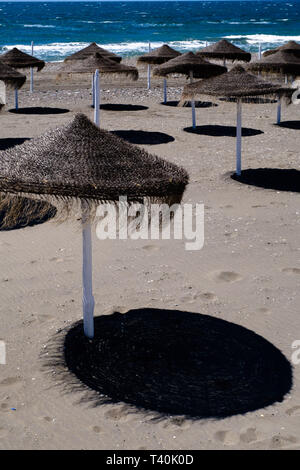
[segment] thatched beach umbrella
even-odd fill
[[[287,87],[283,87],[279,84],[268,83],[261,78],[246,72],[244,68],[240,66],[235,66],[231,71],[225,74],[205,80],[196,82],[185,86],[183,92],[181,100],[194,99],[201,96],[213,96],[218,98],[223,97],[236,99],[237,103],[237,131],[236,154],[236,173],[239,177],[241,173],[241,135],[242,123],[241,119],[242,113],[242,98],[251,98],[259,96],[286,96],[289,100],[295,90]]]
[[[267,56],[274,54],[279,51],[291,52],[296,56],[300,57],[300,44],[294,41],[288,41],[288,42],[281,46],[274,49],[268,50],[263,53],[264,58],[265,57],[269,57]]]
[[[294,53],[283,50],[278,50],[277,52],[262,58],[260,61],[254,62],[249,65],[248,68],[249,71],[263,73],[271,73],[280,74],[285,76],[285,83],[288,84],[288,75],[295,76],[300,75],[300,57],[295,56]],[[277,113],[277,124],[279,124],[281,120],[281,102],[279,98],[278,102]]]
[[[85,59],[67,62],[62,65],[58,72],[58,76],[77,74],[86,74],[90,73],[94,75],[97,69],[101,75],[108,75],[112,74],[117,75],[124,75],[134,80],[138,80],[138,72],[137,68],[117,63],[109,59],[104,57],[98,53],[95,53]],[[99,113],[100,99],[99,91],[100,87],[98,83],[98,87],[93,87],[93,104],[95,108],[95,113]],[[97,107],[96,105],[96,99],[99,104]],[[98,77],[96,81],[100,81]]]
[[[29,69],[33,70],[35,68],[39,71],[43,69],[45,65],[45,62],[21,51],[15,47],[7,52],[0,56],[0,60],[7,65],[16,69]],[[15,88],[15,109],[18,109],[18,88]],[[31,72],[32,80],[33,82],[33,72]]]
[[[237,61],[250,62],[251,58],[251,54],[236,46],[230,42],[224,39],[219,41],[200,50],[195,54],[206,58],[213,59],[218,59],[223,60],[224,67],[227,60],[233,61]]]
[[[120,196],[126,196],[129,204],[143,201],[149,204],[154,201],[170,204],[181,201],[182,195],[188,182],[188,175],[183,168],[148,153],[143,149],[128,143],[107,131],[100,129],[83,114],[77,114],[73,121],[62,127],[49,131],[42,135],[14,148],[1,153],[0,164],[0,195],[10,197],[15,195],[35,197],[39,199],[45,199],[57,206],[57,216],[62,214],[75,220],[79,209],[82,215],[83,245],[83,305],[84,329],[86,336],[92,338],[94,333],[93,324],[94,298],[92,292],[92,271],[91,224],[99,204],[110,202],[117,204]],[[8,200],[4,197],[0,199],[0,212],[2,203]]]
[[[161,76],[165,77],[172,74],[183,74],[190,78],[191,83],[194,78],[206,78],[222,74],[228,70],[226,68],[219,65],[213,64],[209,62],[201,57],[197,56],[192,52],[187,52],[155,68],[153,72],[153,76]],[[192,98],[192,118],[193,126],[195,129],[196,125],[195,106],[195,102]]]
[[[13,68],[7,65],[0,60],[0,81],[3,81],[7,87],[14,88],[18,88],[18,89],[22,87],[26,80],[26,76],[20,73]]]
[[[120,63],[122,59],[122,57],[115,54],[99,46],[94,42],[93,41],[90,45],[68,56],[64,59],[64,62],[67,62],[77,60],[82,60],[87,58],[97,53],[101,54],[102,56],[114,61],[115,62]]]
[[[158,48],[151,51],[144,55],[139,57],[137,61],[139,63],[148,64],[148,72],[150,72],[150,65],[159,65],[164,63],[172,59],[181,55],[181,53],[172,48],[166,44],[164,44]],[[164,77],[164,104],[167,100],[167,93],[166,80]],[[149,83],[148,88],[149,90],[151,86],[150,81],[150,76],[148,79]]]

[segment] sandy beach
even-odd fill
[[[205,105],[196,109],[198,133],[185,132],[191,125],[191,107],[162,106],[162,79],[153,79],[151,91],[146,91],[146,71],[142,68],[138,82],[102,79],[101,99],[103,104],[130,105],[119,110],[111,106],[101,110],[101,126],[137,143],[148,151],[184,167],[191,176],[182,202],[205,203],[205,243],[201,251],[186,251],[183,240],[111,240],[99,241],[93,229],[93,245],[95,316],[108,316],[116,312],[125,314],[135,309],[154,308],[208,315],[249,329],[269,342],[283,353],[293,369],[293,385],[282,402],[222,419],[191,419],[186,416],[158,416],[155,411],[137,409],[125,403],[96,405],[85,388],[63,384],[58,370],[47,363],[47,349],[59,333],[81,319],[81,232],[79,224],[69,222],[58,225],[52,221],[32,227],[0,232],[1,273],[0,340],[5,341],[7,349],[7,365],[0,365],[0,449],[7,449],[278,449],[300,449],[300,365],[292,365],[293,341],[300,340],[299,321],[300,253],[299,240],[300,191],[287,191],[258,187],[233,181],[227,174],[235,169],[235,141],[236,107],[234,103],[218,101],[217,106]],[[13,92],[8,92],[7,106],[0,116],[0,144],[1,150],[69,122],[79,111],[92,119],[90,77],[71,82],[55,80],[57,65],[48,65],[36,77],[34,94],[29,93],[29,80],[19,92],[19,113],[13,113]],[[281,127],[276,125],[276,103],[243,104],[243,168],[299,169],[300,106],[283,106]],[[169,80],[168,100],[179,101],[185,79]],[[43,108],[31,113],[29,108]]]

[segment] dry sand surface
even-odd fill
[[[147,93],[144,77],[136,83],[103,82],[102,98],[104,103],[135,104],[146,108],[101,111],[102,127],[112,131],[142,131],[146,133],[130,133],[149,151],[185,167],[190,176],[190,183],[184,196],[184,202],[205,203],[205,244],[201,251],[186,251],[181,240],[161,241],[99,241],[93,233],[95,315],[110,315],[116,311],[123,313],[136,308],[174,309],[208,315],[248,328],[274,345],[291,361],[293,341],[300,339],[299,313],[300,261],[299,230],[300,192],[279,191],[241,184],[223,176],[235,167],[235,129],[235,103],[219,102],[218,106],[197,108],[198,135],[182,130],[191,125],[191,109],[161,105],[161,80],[155,80],[153,90]],[[1,272],[0,337],[7,345],[7,365],[0,365],[0,449],[300,449],[300,364],[293,367],[293,387],[282,402],[273,404],[265,408],[221,419],[191,419],[187,417],[165,416],[157,419],[156,412],[137,410],[124,403],[94,406],[84,390],[62,386],[55,366],[46,368],[43,352],[59,330],[68,327],[81,318],[81,234],[79,225],[69,223],[58,225],[50,221],[41,225],[0,233]],[[48,67],[39,76],[33,96],[28,91],[28,83],[20,92],[20,108],[37,107],[60,108],[43,114],[12,113],[13,102],[11,93],[6,110],[0,114],[0,144],[2,149],[12,142],[4,139],[24,139],[39,135],[48,129],[69,122],[78,111],[92,118],[91,98],[88,80],[76,84],[56,83],[53,71]],[[300,124],[300,106],[283,107],[284,127],[275,126],[276,104],[243,105],[243,126],[247,135],[243,139],[243,168],[299,169]],[[183,80],[171,80],[169,99],[178,101]],[[59,109],[69,110],[58,114]]]

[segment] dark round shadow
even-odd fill
[[[248,104],[246,103],[253,104],[264,104],[275,103],[278,101],[277,100],[272,98],[256,97],[246,97],[241,99],[242,103]],[[219,98],[220,101],[233,102],[237,103],[237,98]]]
[[[218,106],[217,104],[210,102],[195,101],[195,107],[198,108],[203,108],[214,107]],[[161,105],[167,106],[174,107],[178,106],[179,102],[180,101],[168,101],[165,103],[161,102]],[[191,107],[191,103],[192,102],[188,101],[184,103],[183,107]]]
[[[0,195],[0,231],[6,231],[18,229],[44,223],[54,217],[55,217],[57,211],[56,208],[47,202],[28,198],[15,196],[3,201]]]
[[[182,311],[145,308],[130,311],[125,314],[116,313],[95,318],[95,336],[93,340],[88,339],[83,335],[82,321],[78,323],[68,331],[64,341],[64,358],[66,367],[85,385],[97,393],[96,404],[124,402],[142,408],[165,414],[182,415],[197,418],[222,418],[262,408],[277,402],[281,402],[292,386],[292,372],[290,363],[277,348],[256,333],[238,325],[210,316]]]
[[[154,145],[172,142],[175,140],[173,136],[160,132],[154,132],[138,130],[116,130],[114,131],[110,131],[114,134],[122,138],[128,142],[135,144]]]
[[[0,150],[6,150],[13,147],[17,145],[19,145],[30,139],[28,138],[3,138],[5,139],[0,139]]]
[[[62,108],[42,107],[29,107],[25,108],[11,109],[8,111],[11,113],[19,114],[32,115],[38,114],[36,115],[42,115],[59,114],[68,113],[69,109]]]
[[[279,127],[281,127],[291,129],[300,130],[300,120],[298,121],[283,121],[278,124],[274,124],[277,125]]]
[[[183,129],[186,132],[192,133],[200,135],[204,135],[218,137],[236,137],[236,126],[208,125],[202,126],[196,126],[196,128],[191,127],[187,127]],[[263,131],[257,129],[247,128],[242,128],[242,136],[245,137],[253,136],[263,134]]]
[[[111,104],[107,103],[109,104],[102,104],[100,105],[100,109],[112,111],[139,111],[146,110],[149,108],[146,106],[142,105],[122,104]]]
[[[241,183],[255,186],[267,189],[271,189],[281,191],[300,192],[300,171],[295,169],[288,169],[266,168],[259,168],[255,169],[247,169],[242,171],[240,176],[238,176],[234,173],[230,175],[232,179]]]

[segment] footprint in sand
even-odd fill
[[[300,268],[283,268],[281,271],[285,273],[291,274],[295,274],[299,275],[300,273]]]
[[[279,434],[274,436],[273,436],[271,440],[270,447],[274,449],[280,448],[284,448],[288,447],[293,444],[297,443],[297,438],[293,436],[282,436]]]
[[[50,422],[52,423],[56,420],[53,418],[48,416],[44,416],[46,417],[43,417],[44,421],[51,423]]]
[[[93,432],[97,434],[101,433],[102,432],[102,428],[98,426],[93,426],[92,429]]]
[[[258,309],[258,312],[263,314],[267,314],[271,312],[268,308],[262,307]]]
[[[239,437],[238,433],[237,433],[233,431],[218,431],[215,435],[216,440],[222,443],[223,445],[230,446],[236,445],[239,441],[240,440]]]
[[[17,377],[9,377],[5,379],[0,382],[0,386],[10,386],[15,384],[21,382],[21,379]]]
[[[287,411],[286,409],[286,414],[290,416],[298,415],[296,416],[300,415],[300,406],[295,406],[291,408],[290,407]]]
[[[52,320],[54,317],[52,315],[46,314],[44,315],[39,315],[38,314],[37,319],[39,323],[44,323],[44,322]]]
[[[249,428],[243,433],[241,433],[240,438],[241,441],[245,443],[250,443],[256,441],[257,441],[257,437],[256,428]]]
[[[155,245],[146,245],[142,247],[144,250],[149,251],[157,251],[161,248],[159,246]]]
[[[199,297],[201,300],[206,301],[213,301],[217,299],[216,295],[210,292],[206,292],[201,294],[200,293]]]
[[[9,404],[7,403],[2,403],[0,406],[0,411],[4,411],[3,412],[8,410],[9,406]]]
[[[239,274],[234,272],[228,271],[222,271],[220,272],[214,273],[214,276],[217,281],[226,282],[230,283],[233,282],[238,281],[242,279],[242,276]]]

